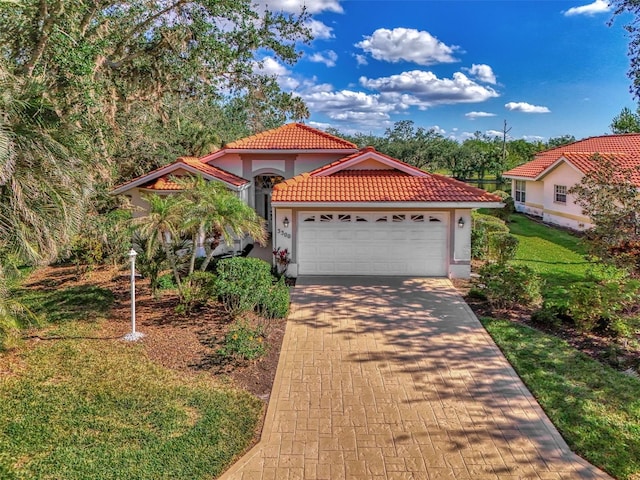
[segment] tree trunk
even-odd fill
[[[161,239],[161,243],[172,269],[181,298],[182,296],[182,284],[176,261],[172,251],[169,244],[167,243],[164,232],[160,232]]]
[[[205,245],[206,257],[200,269],[205,272],[214,255],[213,254],[215,250],[220,244],[220,235],[215,235],[210,246],[207,248]],[[203,243],[206,244],[206,241]]]

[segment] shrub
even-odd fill
[[[519,242],[518,238],[509,233],[499,232],[491,232],[487,235],[488,241],[488,257],[499,263],[505,263],[515,258]]]
[[[498,196],[505,205],[505,207],[491,210],[491,214],[505,221],[505,222],[509,222],[511,216],[515,211],[515,203],[513,197],[508,193],[504,191],[498,190],[491,193]]]
[[[150,286],[152,295],[156,296],[158,288],[162,288],[159,283],[159,276],[165,265],[167,260],[166,255],[160,245],[156,245],[153,249],[149,249],[151,240],[147,237],[142,236],[139,232],[135,231],[132,236],[132,248],[137,252],[136,263],[136,268],[143,278],[148,278],[150,281]]]
[[[157,278],[157,289],[162,290],[169,290],[176,289],[177,287],[173,273],[167,273],[162,275]]]
[[[198,309],[204,307],[211,298],[216,296],[216,275],[210,272],[195,271],[183,280],[182,289],[180,293],[180,299],[176,311],[181,314],[187,315]]]
[[[543,301],[543,304],[541,308],[532,313],[531,320],[535,323],[542,325],[547,325],[551,326],[556,327],[560,326],[562,322],[561,316],[561,312],[556,308],[552,306],[545,305]]]
[[[99,264],[110,263],[114,265],[124,263],[126,259],[126,251],[121,247],[128,244],[130,235],[130,225],[131,213],[125,210],[115,210],[99,215],[89,215],[85,218],[80,232],[74,238],[67,256],[79,269],[84,270],[90,269]]]
[[[541,298],[541,279],[532,269],[526,266],[517,266],[495,263],[497,264],[488,264],[482,267],[479,272],[480,277],[478,287],[486,296],[492,306],[500,308],[509,307],[513,307],[517,305],[526,306],[532,306],[539,302]]]
[[[271,267],[268,263],[256,258],[239,257],[220,260],[217,265],[218,275],[216,283],[217,292],[223,305],[229,314],[235,316],[248,311],[252,311],[266,298],[272,287]]]
[[[637,280],[629,279],[623,281],[607,279],[596,282],[582,282],[572,284],[567,290],[567,314],[573,321],[579,330],[588,332],[598,327],[609,330],[614,336],[630,336],[633,332],[632,326],[637,323],[636,313],[637,299],[640,292],[640,284]]]
[[[238,360],[252,360],[258,358],[266,353],[266,348],[264,340],[264,332],[263,328],[259,326],[255,327],[250,326],[247,321],[236,321],[233,325],[225,338],[224,345],[218,350],[218,354],[224,357],[231,358]]]
[[[273,273],[278,279],[285,274],[287,270],[291,260],[288,249],[282,249],[279,247],[275,249],[274,248],[273,253],[275,262],[273,269]]]
[[[285,318],[289,312],[290,298],[289,289],[284,281],[284,277],[281,277],[272,287],[269,291],[266,292],[266,296],[262,298],[258,307],[258,311],[263,317],[271,319],[276,318]]]
[[[485,259],[488,253],[489,245],[488,234],[494,232],[509,233],[509,230],[504,221],[494,216],[483,214],[476,212],[472,212],[472,221],[471,242],[472,258],[477,259]]]

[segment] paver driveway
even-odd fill
[[[446,279],[363,278],[307,278],[300,278],[292,296],[293,308],[287,327],[261,442],[224,474],[223,479],[319,479],[368,478],[381,479],[515,479],[604,478],[608,476],[572,453],[463,300]]]

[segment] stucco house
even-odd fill
[[[621,134],[592,137],[538,153],[533,160],[503,173],[503,177],[512,181],[512,193],[517,211],[541,217],[546,222],[578,230],[582,230],[593,226],[589,218],[585,216],[573,197],[568,191],[582,180],[584,175],[595,168],[593,157],[596,153],[603,158],[608,158],[626,168],[640,167],[640,134]],[[640,175],[636,180],[640,188]]]
[[[201,174],[206,180],[222,182],[266,219],[273,248],[288,249],[292,260],[288,270],[289,275],[409,275],[465,278],[470,275],[470,216],[472,208],[502,208],[499,198],[482,190],[444,176],[425,172],[367,147],[362,149],[347,141],[300,123],[293,123],[227,144],[224,148],[199,158],[184,157],[171,164],[148,173],[116,188],[112,193],[127,195],[138,209],[135,215],[145,215],[144,193],[170,194],[179,188],[170,177],[188,174]]]

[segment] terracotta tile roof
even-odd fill
[[[249,182],[249,181],[220,168],[204,163],[200,159],[193,157],[182,157],[177,159],[204,173],[215,177],[225,182],[235,186],[241,186]]]
[[[503,176],[512,177],[536,178],[559,159],[563,157],[572,163],[585,174],[595,166],[589,158],[595,153],[613,158],[630,168],[640,167],[640,134],[622,134],[620,135],[608,135],[589,138],[538,153],[533,160],[503,173]]]
[[[396,170],[345,170],[326,176],[317,176],[318,170],[297,176],[274,186],[272,202],[433,202],[500,202],[499,198],[482,190],[440,175],[415,176]]]
[[[342,158],[336,161],[318,168],[311,173],[315,174],[320,174],[335,167],[345,163],[353,159],[364,156],[367,153],[375,153],[375,155],[387,159],[394,163],[398,163],[403,165],[403,168],[414,172],[419,175],[423,175],[425,172],[415,167],[380,152],[376,151],[374,147],[369,146],[360,149],[360,150],[352,154]]]
[[[112,192],[117,192],[121,193],[125,190],[127,185],[134,185],[143,188],[159,190],[180,190],[179,186],[170,180],[171,171],[166,174],[159,177],[153,175],[168,168],[175,167],[173,170],[179,169],[181,165],[187,165],[203,173],[221,180],[227,183],[238,187],[249,183],[249,181],[224,170],[201,162],[197,157],[179,157],[176,161],[171,164],[160,167],[140,177],[138,177],[115,188]],[[145,183],[143,179],[149,176],[149,181]]]
[[[629,171],[631,179],[636,185],[640,187],[640,158],[624,153],[617,153],[615,154],[598,154],[602,158],[606,158],[619,168],[620,172],[625,171]],[[585,174],[595,169],[596,163],[593,159],[593,153],[584,153],[573,152],[569,153],[565,153],[564,157],[583,173]],[[619,179],[625,178],[620,174]]]
[[[274,129],[259,133],[255,135],[229,143],[224,149],[271,150],[349,150],[358,148],[355,144],[327,133],[299,123],[291,123]]]
[[[166,176],[163,176],[153,181],[148,184],[140,187],[143,188],[153,190],[181,190],[181,187],[175,182],[171,180]]]

